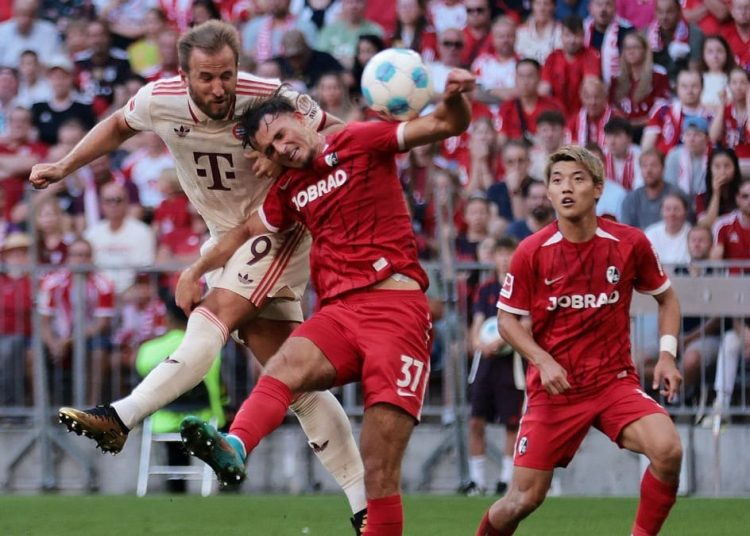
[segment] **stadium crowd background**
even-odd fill
[[[142,343],[164,334],[177,267],[196,259],[207,229],[180,189],[171,155],[155,133],[139,133],[113,154],[99,159],[56,186],[32,194],[26,182],[32,165],[62,158],[96,122],[127,103],[141,86],[155,79],[177,76],[176,42],[182,30],[214,17],[235,23],[243,40],[242,70],[279,79],[314,96],[325,110],[347,121],[371,119],[357,82],[368,59],[387,46],[406,46],[421,52],[439,94],[450,69],[464,66],[476,74],[479,87],[473,99],[473,123],[466,133],[434,147],[418,148],[400,158],[399,167],[423,260],[441,265],[476,261],[491,267],[497,240],[510,237],[520,241],[555,218],[543,184],[544,158],[564,143],[578,143],[597,151],[605,163],[606,182],[598,213],[644,229],[666,264],[685,264],[710,258],[750,260],[750,184],[742,180],[750,171],[750,143],[746,126],[750,83],[750,0],[528,1],[463,0],[16,0],[0,4],[0,314],[1,406],[29,404],[33,360],[28,358],[33,306],[38,306],[45,356],[55,373],[52,404],[69,402],[74,317],[72,265],[92,264],[98,269],[86,278],[85,333],[89,366],[88,404],[124,395],[133,384],[135,354]],[[690,398],[725,343],[739,356],[750,337],[743,323],[734,323],[693,319],[684,334],[682,359]],[[474,296],[487,276],[475,270],[458,274],[458,317],[471,320]],[[434,315],[439,320],[445,296],[438,271],[432,271]],[[29,272],[18,267],[42,264],[41,294],[34,300]],[[657,355],[655,346],[636,348],[635,356],[644,366]],[[441,369],[444,345],[436,344],[434,370]],[[239,404],[250,385],[241,381],[233,400]],[[734,382],[716,399],[728,405]],[[477,347],[475,326],[466,351]]]

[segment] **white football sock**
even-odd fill
[[[164,361],[154,368],[128,396],[112,404],[118,415],[130,430],[145,418],[168,404],[200,383],[205,376],[227,340],[227,329],[207,308],[199,307],[189,317],[184,337],[176,350]]]
[[[502,466],[500,476],[500,481],[508,484],[511,482],[514,464],[513,463],[513,457],[508,455],[504,455],[502,461]]]
[[[717,363],[714,386],[716,392],[718,405],[723,410],[729,407],[736,377],[741,351],[741,342],[739,336],[735,330],[729,330],[725,334],[720,347],[717,359]]]
[[[352,512],[356,513],[366,508],[367,504],[364,482],[364,468],[358,448],[353,436],[350,422],[338,400],[329,391],[305,393],[299,396],[291,407],[298,419],[311,447],[326,470],[331,474],[347,496]]]
[[[469,472],[470,480],[476,484],[478,488],[486,489],[486,480],[485,476],[486,466],[486,456],[483,455],[479,456],[471,456],[469,459]]]

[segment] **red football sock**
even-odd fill
[[[489,510],[484,515],[477,531],[476,536],[509,536],[513,534],[515,530],[506,531],[502,531],[495,528],[490,524],[489,515]]]
[[[367,522],[363,536],[402,536],[403,532],[403,510],[401,496],[397,494],[392,496],[375,499],[369,499],[367,502]]]
[[[657,479],[649,469],[647,469],[641,482],[640,499],[635,521],[632,531],[632,536],[652,536],[658,534],[672,507],[676,500],[677,485],[663,482]]]
[[[272,377],[263,375],[248,397],[243,403],[230,428],[229,433],[238,437],[244,444],[247,456],[257,446],[261,439],[272,432],[282,423],[293,398],[291,390],[282,382]]]

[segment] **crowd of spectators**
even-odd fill
[[[747,123],[750,98],[750,0],[643,0],[637,2],[606,0],[15,0],[0,5],[0,242],[3,331],[28,334],[28,321],[19,321],[31,308],[11,269],[26,248],[52,272],[41,286],[55,299],[41,305],[45,318],[45,343],[53,360],[64,360],[70,334],[70,278],[65,270],[86,256],[103,271],[85,284],[92,306],[86,332],[92,350],[107,352],[111,343],[129,347],[163,332],[163,314],[137,270],[161,262],[191,262],[198,254],[207,230],[179,188],[172,158],[158,136],[147,132],[133,137],[121,149],[86,166],[64,182],[31,196],[25,184],[32,165],[62,158],[95,123],[126,103],[144,83],[178,74],[176,43],[181,31],[214,17],[235,23],[242,39],[241,69],[278,79],[313,95],[327,111],[347,121],[371,118],[360,95],[359,78],[366,61],[387,46],[409,47],[422,53],[438,95],[451,68],[464,67],[476,74],[479,86],[473,97],[473,122],[467,132],[433,147],[415,149],[398,161],[423,260],[438,260],[447,245],[459,260],[478,261],[478,245],[486,239],[524,238],[554,219],[543,182],[545,157],[565,143],[583,144],[601,155],[607,174],[598,214],[644,229],[666,262],[689,264],[696,257],[689,246],[691,229],[705,229],[711,258],[750,259],[750,134]],[[750,337],[746,326],[736,321],[732,331],[740,342],[729,346],[740,353]],[[480,282],[476,278],[465,285],[465,314],[471,311],[471,294]],[[175,279],[167,277],[157,282],[168,287]],[[114,302],[119,321],[111,323]]]

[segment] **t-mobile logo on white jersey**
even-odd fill
[[[613,291],[609,296],[605,293],[595,294],[578,294],[558,296],[552,296],[548,297],[550,302],[547,308],[548,311],[552,311],[558,308],[571,308],[576,309],[599,308],[605,305],[619,302],[619,291]]]
[[[340,187],[347,181],[348,177],[347,173],[343,170],[338,169],[333,173],[329,174],[327,179],[322,179],[316,183],[310,185],[306,188],[298,192],[291,198],[298,212],[309,203],[311,203]]]

